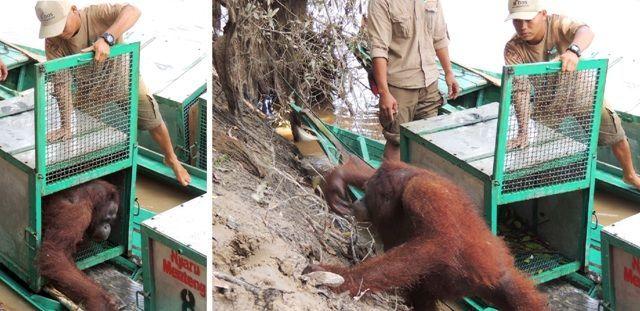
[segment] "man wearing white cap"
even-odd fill
[[[594,37],[592,30],[585,24],[557,14],[548,14],[542,0],[508,0],[509,15],[506,20],[512,20],[516,33],[506,44],[504,51],[504,57],[506,65],[541,62],[556,60],[562,61],[562,71],[575,71],[581,54],[588,48]],[[621,164],[625,182],[640,190],[640,178],[635,172],[632,161],[630,147],[620,120],[614,110],[610,109],[605,101],[601,116],[598,144],[602,145],[611,146],[613,153]],[[521,147],[527,144],[527,131],[530,112],[522,107],[527,107],[526,103],[529,99],[527,85],[521,83],[514,85],[514,105],[518,121],[518,138],[509,142],[510,147]],[[546,109],[555,109],[554,105],[564,105],[563,100],[553,100]]]
[[[45,51],[48,60],[62,57],[82,52],[95,51],[95,61],[102,62],[108,58],[111,46],[122,41],[122,35],[135,24],[141,13],[136,7],[128,4],[105,4],[93,5],[80,9],[62,0],[53,1],[38,1],[35,8],[37,16],[41,23],[40,32],[40,38],[45,38]],[[179,183],[186,187],[190,182],[190,176],[181,164],[174,151],[167,128],[162,119],[157,103],[146,87],[141,77],[139,83],[138,128],[144,130],[148,130],[154,140],[162,148],[165,158],[165,164],[173,170]],[[70,126],[64,126],[59,130],[48,134],[48,139],[55,140],[67,137],[70,133]],[[72,103],[61,103],[61,118],[62,124],[68,124],[69,114],[66,107]]]

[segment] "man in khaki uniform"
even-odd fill
[[[367,27],[370,39],[371,55],[373,62],[374,78],[380,94],[379,105],[379,118],[386,141],[384,156],[385,160],[399,160],[399,125],[404,123],[437,115],[437,110],[443,103],[443,98],[439,92],[437,84],[439,73],[435,58],[437,56],[444,70],[450,98],[456,98],[459,88],[453,73],[448,51],[449,39],[440,0],[371,0],[369,6],[369,16]]]
[[[94,51],[96,62],[103,62],[108,58],[112,44],[123,42],[122,35],[135,24],[141,13],[136,7],[128,4],[105,4],[93,5],[80,9],[62,0],[54,1],[38,1],[35,8],[37,16],[41,23],[40,38],[46,38],[45,45],[46,56],[48,60],[54,59],[82,52]],[[157,103],[146,87],[141,77],[139,81],[138,128],[149,131],[154,141],[160,145],[165,157],[165,164],[173,170],[179,183],[186,187],[190,182],[190,176],[178,159],[173,149],[169,134],[160,114]],[[48,139],[57,140],[68,136],[71,131],[70,126],[63,126],[69,123],[71,109],[66,108],[74,102],[66,96],[58,96],[60,102],[61,120],[63,125],[59,130],[48,134]],[[91,91],[87,90],[83,96],[91,96]],[[116,76],[118,71],[114,70]]]
[[[8,74],[8,70],[6,65],[0,59],[0,81],[4,81],[7,78]]]
[[[553,14],[547,14],[541,0],[508,0],[509,12],[508,20],[512,20],[516,33],[506,44],[504,51],[504,57],[507,65],[528,63],[543,62],[559,59],[562,63],[562,71],[575,71],[581,54],[592,42],[594,34],[586,24],[578,22],[564,16]],[[632,161],[630,148],[623,128],[620,119],[614,110],[610,109],[605,101],[601,116],[598,145],[611,146],[614,154],[621,164],[625,182],[640,190],[640,178],[635,172]],[[518,137],[509,142],[509,147],[521,147],[527,144],[527,131],[530,112],[522,107],[527,107],[526,103],[529,99],[529,83],[516,84],[513,89],[516,112],[518,119]],[[549,102],[545,109],[553,109],[561,114],[564,102],[561,98]],[[585,99],[590,94],[584,94]]]

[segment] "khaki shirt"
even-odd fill
[[[543,40],[539,43],[535,45],[530,45],[516,34],[507,43],[504,50],[505,63],[509,65],[550,61],[560,56],[569,46],[573,41],[575,34],[579,28],[587,25],[564,16],[553,14],[547,16],[547,32]]]
[[[369,19],[367,27],[370,38],[371,58],[381,57],[388,60],[388,84],[400,88],[414,89],[423,88],[437,81],[439,74],[435,59],[435,50],[448,47],[449,41],[442,8],[439,0],[371,0],[369,6]]]
[[[78,33],[68,40],[65,40],[57,37],[45,39],[45,51],[47,59],[49,60],[79,53],[83,49],[93,45],[97,38],[103,34],[110,26],[114,24],[119,14],[126,4],[101,4],[97,5],[92,5],[79,10],[81,21],[81,25]],[[116,43],[121,43],[123,38],[116,38]]]

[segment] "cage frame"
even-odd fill
[[[191,245],[179,240],[162,232],[161,228],[154,227],[153,217],[144,221],[140,227],[141,243],[143,267],[143,271],[144,303],[144,310],[149,311],[158,310],[158,305],[156,291],[158,288],[156,285],[156,277],[153,265],[154,253],[153,248],[156,243],[176,251],[181,255],[208,269],[207,256],[195,249]],[[202,203],[206,202],[206,195],[202,195],[182,204],[177,207],[187,206],[200,208]],[[177,210],[175,207],[167,212],[175,214]],[[166,217],[161,213],[153,216],[156,217]]]
[[[188,190],[198,195],[206,192],[206,166],[200,166],[202,158],[207,155],[201,156],[201,146],[206,150],[206,122],[202,122],[202,113],[206,113],[206,104],[207,84],[202,84],[188,94],[185,100],[172,100],[171,96],[153,95],[157,101],[160,111],[168,130],[178,158],[192,177],[191,182],[188,186]],[[142,173],[173,184],[178,185],[175,175],[171,169],[164,164],[164,156],[158,146],[151,138],[148,132],[139,130],[138,135],[139,147],[138,164]],[[186,122],[190,118],[189,114],[194,108],[198,110],[194,119],[194,137],[190,138],[185,134],[189,129]]]
[[[47,120],[45,104],[46,103],[45,74],[69,68],[74,66],[87,64],[93,62],[93,53],[78,54],[41,63],[36,66],[36,84],[35,89],[36,103],[35,110],[36,140],[36,169],[42,194],[46,195],[116,172],[132,165],[137,137],[138,96],[139,56],[139,43],[112,46],[109,57],[114,57],[131,52],[131,84],[130,101],[132,105],[129,117],[130,129],[128,150],[130,158],[119,160],[104,167],[93,169],[82,173],[71,178],[64,178],[51,184],[47,184],[46,176],[47,172],[46,155],[47,138],[46,133]]]
[[[136,140],[137,118],[139,54],[139,43],[112,46],[109,57],[130,53],[131,68],[130,107],[131,111],[128,122],[130,126],[128,152],[128,158],[66,177],[50,184],[46,183],[46,131],[46,115],[45,74],[78,65],[86,64],[93,61],[93,53],[82,53],[37,64],[35,68],[36,81],[33,113],[34,117],[34,134],[35,164],[33,168],[4,150],[0,150],[1,165],[16,170],[13,178],[26,179],[26,185],[19,185],[20,189],[26,189],[28,211],[24,213],[28,219],[21,220],[28,226],[24,230],[24,240],[20,242],[27,249],[26,254],[11,255],[22,250],[0,249],[0,261],[14,274],[26,283],[31,290],[38,292],[43,284],[43,280],[37,268],[36,257],[42,244],[42,203],[43,197],[107,175],[118,174],[123,182],[120,189],[121,195],[120,218],[117,225],[121,227],[116,236],[113,232],[110,239],[118,240],[117,244],[75,262],[79,269],[84,269],[127,253],[132,249],[132,222],[134,215],[135,186],[137,154],[137,144]],[[8,210],[15,207],[4,207]]]
[[[612,253],[614,248],[617,248],[629,254],[634,257],[640,257],[640,249],[638,245],[635,245],[614,233],[609,232],[607,229],[603,228],[601,232],[601,248],[602,272],[602,293],[605,306],[608,310],[616,310],[616,301],[615,288],[613,280],[613,274],[611,269],[612,259]],[[640,217],[636,215],[630,217]]]
[[[520,191],[506,194],[501,193],[504,179],[504,163],[507,147],[509,119],[509,111],[511,104],[511,84],[515,76],[525,75],[555,73],[561,71],[561,62],[547,62],[541,63],[504,66],[502,78],[502,100],[499,104],[497,117],[498,121],[494,154],[493,171],[489,172],[482,171],[432,142],[422,137],[423,135],[463,125],[443,125],[442,127],[421,132],[412,127],[410,123],[400,126],[400,149],[402,162],[412,163],[410,146],[410,142],[421,146],[463,172],[469,177],[479,181],[482,185],[482,191],[483,197],[481,209],[484,213],[484,217],[492,233],[498,234],[498,218],[501,205],[575,191],[579,191],[585,213],[581,217],[582,224],[581,235],[579,240],[581,257],[578,261],[570,262],[553,269],[531,276],[538,283],[543,283],[577,271],[587,266],[591,231],[589,226],[593,209],[593,199],[595,187],[596,153],[598,130],[600,122],[600,117],[593,118],[588,150],[588,160],[586,176],[584,180],[557,185],[538,187],[531,190]],[[576,70],[599,69],[595,100],[594,115],[599,116],[601,111],[607,70],[608,59],[598,59],[594,60],[580,60]],[[486,120],[475,120],[464,125],[468,125]]]
[[[590,143],[588,147],[588,158],[593,159],[587,167],[586,177],[584,180],[558,185],[543,186],[528,190],[505,194],[501,193],[504,182],[505,168],[502,164],[506,156],[509,125],[508,121],[511,104],[512,81],[517,76],[555,73],[561,71],[561,62],[552,62],[504,66],[502,80],[502,98],[499,110],[498,132],[496,142],[494,169],[494,180],[497,184],[495,190],[500,191],[497,199],[499,204],[503,204],[572,191],[576,189],[584,189],[590,187],[593,179],[596,165],[597,142],[600,123],[600,118],[604,95],[608,63],[608,59],[594,59],[592,60],[581,60],[578,64],[576,71],[595,69],[600,71],[598,76],[593,121],[591,125],[591,132]]]
[[[175,153],[180,161],[186,164],[192,164],[192,160],[194,156],[192,150],[197,147],[190,144],[188,121],[189,123],[188,110],[195,105],[198,105],[200,96],[206,93],[207,87],[206,83],[199,86],[191,92],[189,96],[180,101],[175,100],[158,94],[153,95],[158,104],[160,112],[170,134]],[[162,152],[157,145],[151,138],[150,134],[144,132],[141,129],[138,133],[140,146],[157,153]]]

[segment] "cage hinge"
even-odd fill
[[[37,179],[41,179],[40,180],[44,179],[44,176],[42,174],[38,174],[36,175]]]
[[[188,152],[191,154],[196,154],[198,151],[199,145],[196,143],[192,144],[188,147]]]
[[[501,183],[499,182],[501,181],[496,180],[492,180],[492,184],[497,187],[498,185],[499,187]]]
[[[513,67],[508,67],[506,71],[508,75],[514,75],[515,71]]]

